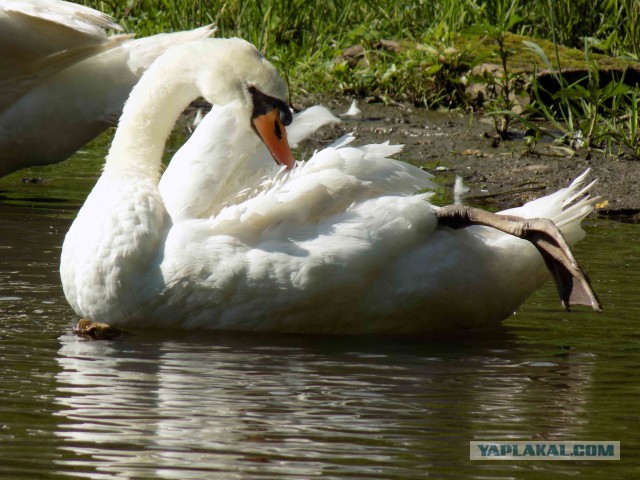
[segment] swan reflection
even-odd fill
[[[130,477],[210,478],[218,471],[223,479],[236,475],[261,475],[279,478],[285,475],[311,476],[320,471],[365,476],[394,474],[400,478],[449,467],[468,455],[468,441],[478,438],[517,438],[579,436],[586,389],[590,386],[592,365],[589,359],[560,356],[548,363],[531,361],[510,346],[508,340],[498,340],[489,346],[452,349],[404,341],[351,341],[343,339],[284,337],[263,338],[227,336],[189,337],[174,339],[129,337],[118,342],[88,342],[64,335],[58,357],[57,398],[62,419],[59,429],[67,458],[72,451],[74,460],[61,461],[95,474],[99,472]],[[479,473],[486,467],[469,466],[469,473]]]

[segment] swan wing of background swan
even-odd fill
[[[129,38],[129,36],[116,36],[109,38],[106,33],[107,29],[118,31],[123,30],[112,18],[103,13],[84,6],[59,0],[3,0],[0,4],[0,71],[3,79],[29,74],[33,74],[41,70],[44,77],[67,63],[95,53],[99,49]],[[47,63],[47,59],[55,55],[61,57]],[[2,92],[2,101],[7,101],[8,93]],[[42,71],[43,64],[51,69]]]
[[[120,26],[107,15],[84,6],[59,0],[2,0],[0,4],[0,176],[28,166],[52,163],[63,160],[115,122],[132,87],[156,57],[175,44],[211,35],[213,29],[205,27],[191,31],[157,35],[135,40],[131,35],[107,35],[107,29],[121,30]]]

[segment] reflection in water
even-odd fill
[[[0,478],[196,478],[361,478],[513,478],[544,479],[579,475],[589,478],[640,478],[639,390],[640,378],[640,335],[638,331],[640,264],[638,227],[601,221],[577,250],[606,306],[604,315],[583,311],[570,315],[560,312],[552,285],[532,297],[496,338],[474,338],[426,343],[416,340],[213,334],[142,333],[113,342],[86,342],[69,335],[73,314],[62,294],[57,271],[59,247],[69,222],[28,210],[0,208]],[[622,445],[622,462],[469,462],[469,440],[535,439],[620,440]]]
[[[592,364],[589,359],[560,356],[554,363],[538,364],[513,360],[514,352],[499,339],[500,347],[468,347],[451,354],[415,343],[349,342],[326,338],[311,340],[292,337],[247,340],[229,336],[198,340],[129,339],[121,342],[87,342],[64,336],[58,358],[62,370],[57,377],[57,398],[63,418],[59,433],[65,440],[63,450],[83,456],[86,469],[141,479],[153,474],[161,478],[212,478],[212,472],[219,472],[222,479],[232,474],[281,478],[288,476],[308,478],[320,473],[352,478],[415,478],[428,472],[441,477],[488,467],[479,465],[458,466],[468,453],[468,440],[478,439],[531,438],[537,434],[550,438],[581,438],[581,421]],[[78,467],[78,458],[70,460]],[[65,469],[65,460],[57,466]]]

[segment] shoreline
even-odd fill
[[[640,161],[611,155],[596,150],[572,152],[568,147],[557,146],[543,138],[532,150],[527,147],[524,130],[515,125],[511,130],[514,138],[502,141],[495,147],[492,138],[495,131],[491,117],[474,114],[433,111],[401,105],[388,105],[359,101],[361,113],[358,117],[341,117],[342,123],[325,127],[304,146],[310,153],[346,133],[354,132],[357,144],[378,143],[386,141],[403,144],[405,149],[395,158],[417,165],[434,175],[436,182],[444,188],[434,196],[434,203],[441,204],[452,203],[455,177],[460,175],[469,190],[463,202],[495,209],[511,208],[564,187],[587,169],[591,169],[589,179],[598,181],[591,191],[599,197],[597,215],[628,221],[640,220]],[[348,110],[351,100],[341,97],[318,101],[339,115]]]

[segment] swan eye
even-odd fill
[[[251,85],[249,86],[248,87],[248,92],[253,95],[254,93],[255,95],[258,91],[256,87],[252,85]]]

